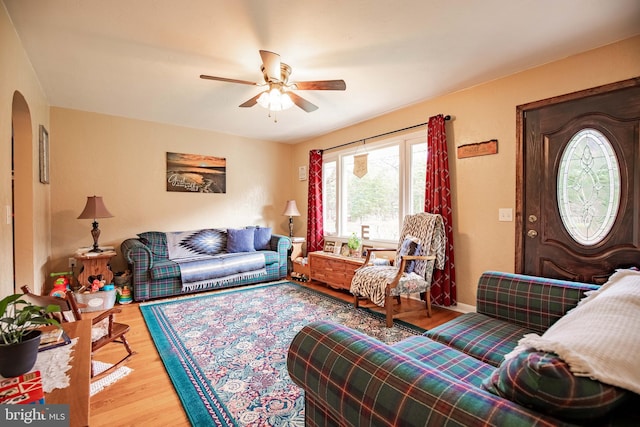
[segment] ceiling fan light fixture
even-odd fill
[[[318,107],[295,92],[299,90],[323,90],[342,91],[346,90],[346,83],[342,80],[328,80],[288,82],[292,67],[280,61],[280,54],[264,50],[259,51],[263,62],[261,67],[264,83],[258,83],[245,80],[240,80],[201,74],[200,78],[209,80],[263,87],[268,85],[269,89],[256,95],[238,106],[242,108],[252,107],[258,104],[269,111],[270,118],[274,112],[274,118],[276,112],[288,109],[295,105],[307,113],[315,111]]]
[[[294,106],[294,104],[291,98],[288,93],[284,92],[283,92],[281,96],[281,101],[282,109],[285,110],[290,108]]]
[[[257,103],[264,108],[273,111],[280,111],[285,110],[292,107],[294,104],[289,95],[285,91],[284,94],[280,88],[274,87],[269,90],[262,93],[257,100]]]

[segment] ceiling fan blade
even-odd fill
[[[264,50],[260,50],[260,54],[262,59],[265,75],[266,74],[268,81],[273,82],[277,82],[281,81],[281,64],[280,55],[269,51]]]
[[[318,107],[312,103],[303,98],[291,91],[286,92],[290,97],[293,102],[293,103],[306,112],[312,112],[318,109]]]
[[[291,84],[298,90],[346,90],[346,83],[342,80],[326,80],[324,81],[315,81],[295,82]]]
[[[240,107],[252,107],[257,104],[257,100],[262,94],[262,92],[248,100],[239,106]]]
[[[259,83],[242,80],[225,78],[224,77],[220,77],[205,75],[200,75],[200,78],[205,79],[219,81],[225,82],[242,84],[251,85],[259,85],[257,84]]]

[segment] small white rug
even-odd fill
[[[90,396],[93,396],[108,386],[123,378],[133,371],[132,369],[126,366],[121,366],[110,374],[91,383],[90,388]],[[95,376],[104,371],[112,366],[112,364],[96,361],[92,361]]]

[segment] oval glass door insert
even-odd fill
[[[576,133],[565,148],[561,158],[557,181],[557,194],[558,206],[564,227],[575,241],[583,245],[591,246],[600,242],[607,236],[613,225],[617,216],[620,202],[620,170],[613,146],[605,136],[597,130],[586,128]]]

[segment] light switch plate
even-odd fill
[[[508,222],[514,221],[513,220],[513,213],[512,208],[499,208],[499,221]]]

